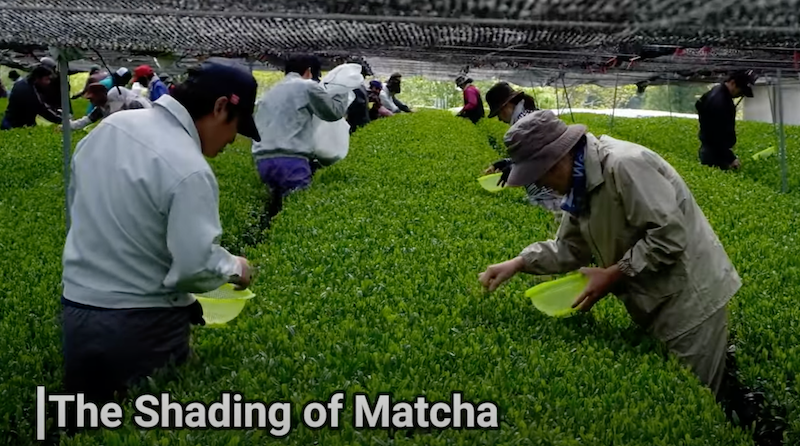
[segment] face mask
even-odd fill
[[[526,187],[526,192],[530,204],[536,206],[541,206],[551,211],[557,211],[561,210],[561,204],[564,198],[554,191],[547,188],[541,187],[532,184],[527,186]]]

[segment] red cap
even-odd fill
[[[154,74],[154,70],[148,65],[141,65],[134,70],[134,81],[140,78],[145,78],[150,79]]]

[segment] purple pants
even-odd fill
[[[309,162],[306,158],[288,157],[278,157],[274,158],[262,159],[257,162],[257,168],[262,181],[265,184],[275,193],[277,192],[284,196],[295,190],[306,188],[310,185],[313,173]]]

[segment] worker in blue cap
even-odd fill
[[[370,109],[370,116],[371,120],[376,120],[382,118],[394,116],[394,112],[389,109],[384,105],[389,100],[385,98],[384,90],[385,91],[383,84],[378,80],[373,80],[369,82],[369,102],[373,103],[373,105]]]
[[[63,277],[62,314],[65,391],[84,394],[89,401],[106,401],[126,392],[127,387],[174,361],[180,364],[190,356],[190,325],[204,323],[202,308],[192,294],[212,291],[228,283],[247,288],[251,282],[251,268],[246,259],[231,254],[219,244],[221,233],[217,180],[206,159],[215,157],[240,134],[259,142],[260,138],[252,117],[258,85],[247,68],[229,61],[213,59],[189,71],[187,80],[176,88],[174,95],[164,95],[150,108],[112,114],[78,144],[72,162],[72,179],[68,192],[72,220],[63,254]]]

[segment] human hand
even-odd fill
[[[584,290],[573,303],[572,308],[576,308],[582,311],[589,311],[595,304],[609,293],[613,285],[624,276],[616,264],[608,268],[581,268],[579,272],[588,278],[589,282]]]
[[[232,277],[231,283],[236,285],[235,289],[238,291],[244,290],[250,286],[252,279],[252,269],[249,264],[247,260],[243,257],[236,257],[236,259],[239,263],[241,270],[241,275]]]
[[[491,292],[495,291],[498,287],[519,272],[523,270],[524,266],[524,259],[521,257],[517,257],[513,259],[502,263],[489,266],[485,271],[479,275],[479,280],[483,286]]]
[[[731,169],[737,170],[741,167],[741,163],[739,159],[737,157],[730,166]]]

